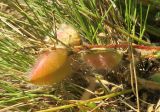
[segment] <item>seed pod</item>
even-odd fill
[[[112,69],[117,66],[120,62],[122,57],[118,52],[112,49],[108,49],[106,50],[96,51],[92,51],[84,53],[82,57],[82,58],[86,64],[93,68],[93,69],[98,70],[104,70],[104,69],[108,70]]]
[[[45,53],[41,56],[40,57],[35,65],[32,70],[29,77],[30,82],[35,84],[42,85],[50,85],[54,83],[56,83],[62,80],[72,73],[71,67],[70,65],[70,61],[67,50],[59,48],[59,49],[54,50],[50,52],[47,52]]]
[[[66,24],[61,24],[59,29],[57,31],[57,38],[62,42],[67,45],[72,46],[80,45],[81,41],[79,33],[71,26]],[[64,46],[60,44],[62,43],[59,43],[58,46]]]

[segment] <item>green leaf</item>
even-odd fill
[[[159,72],[157,73],[156,73],[150,77],[151,80],[156,82],[160,83],[160,72]]]

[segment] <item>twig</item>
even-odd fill
[[[125,90],[120,92],[113,93],[103,96],[97,97],[92,99],[81,101],[82,100],[78,101],[77,101],[73,104],[65,105],[61,106],[48,109],[44,110],[37,111],[40,112],[50,112],[57,111],[63,109],[72,108],[76,106],[83,105],[87,104],[86,103],[99,101],[107,98],[110,98],[125,94],[133,92],[132,91],[130,88],[129,90]]]

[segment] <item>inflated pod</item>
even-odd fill
[[[29,77],[29,81],[34,84],[41,85],[50,85],[58,82],[64,79],[69,75],[73,72],[72,71],[70,63],[70,58],[67,50],[66,49],[58,48],[57,49],[49,52],[47,52],[40,56],[40,57],[37,61],[30,73]]]
[[[122,58],[122,55],[118,53],[118,52],[113,49],[107,49],[105,50],[91,50],[87,52],[84,52],[82,56],[82,61],[83,59],[85,63],[92,68],[96,70],[104,70],[104,69],[108,70],[112,69],[117,66],[120,62]]]
[[[56,33],[57,33],[57,39],[58,39],[65,44],[69,46],[76,46],[81,44],[81,40],[80,35],[75,29],[76,28],[74,28],[70,25],[65,24],[61,24],[59,28]],[[62,43],[58,43],[58,46],[64,46],[60,44]]]

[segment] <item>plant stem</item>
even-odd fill
[[[70,108],[81,105],[85,105],[86,103],[99,101],[105,99],[114,97],[125,94],[133,92],[132,91],[130,88],[129,90],[125,90],[120,92],[113,93],[98,97],[87,100],[81,101],[82,100],[78,101],[77,101],[73,104],[65,105],[61,106],[48,109],[44,110],[37,111],[40,112],[49,112],[58,111],[58,110]]]

